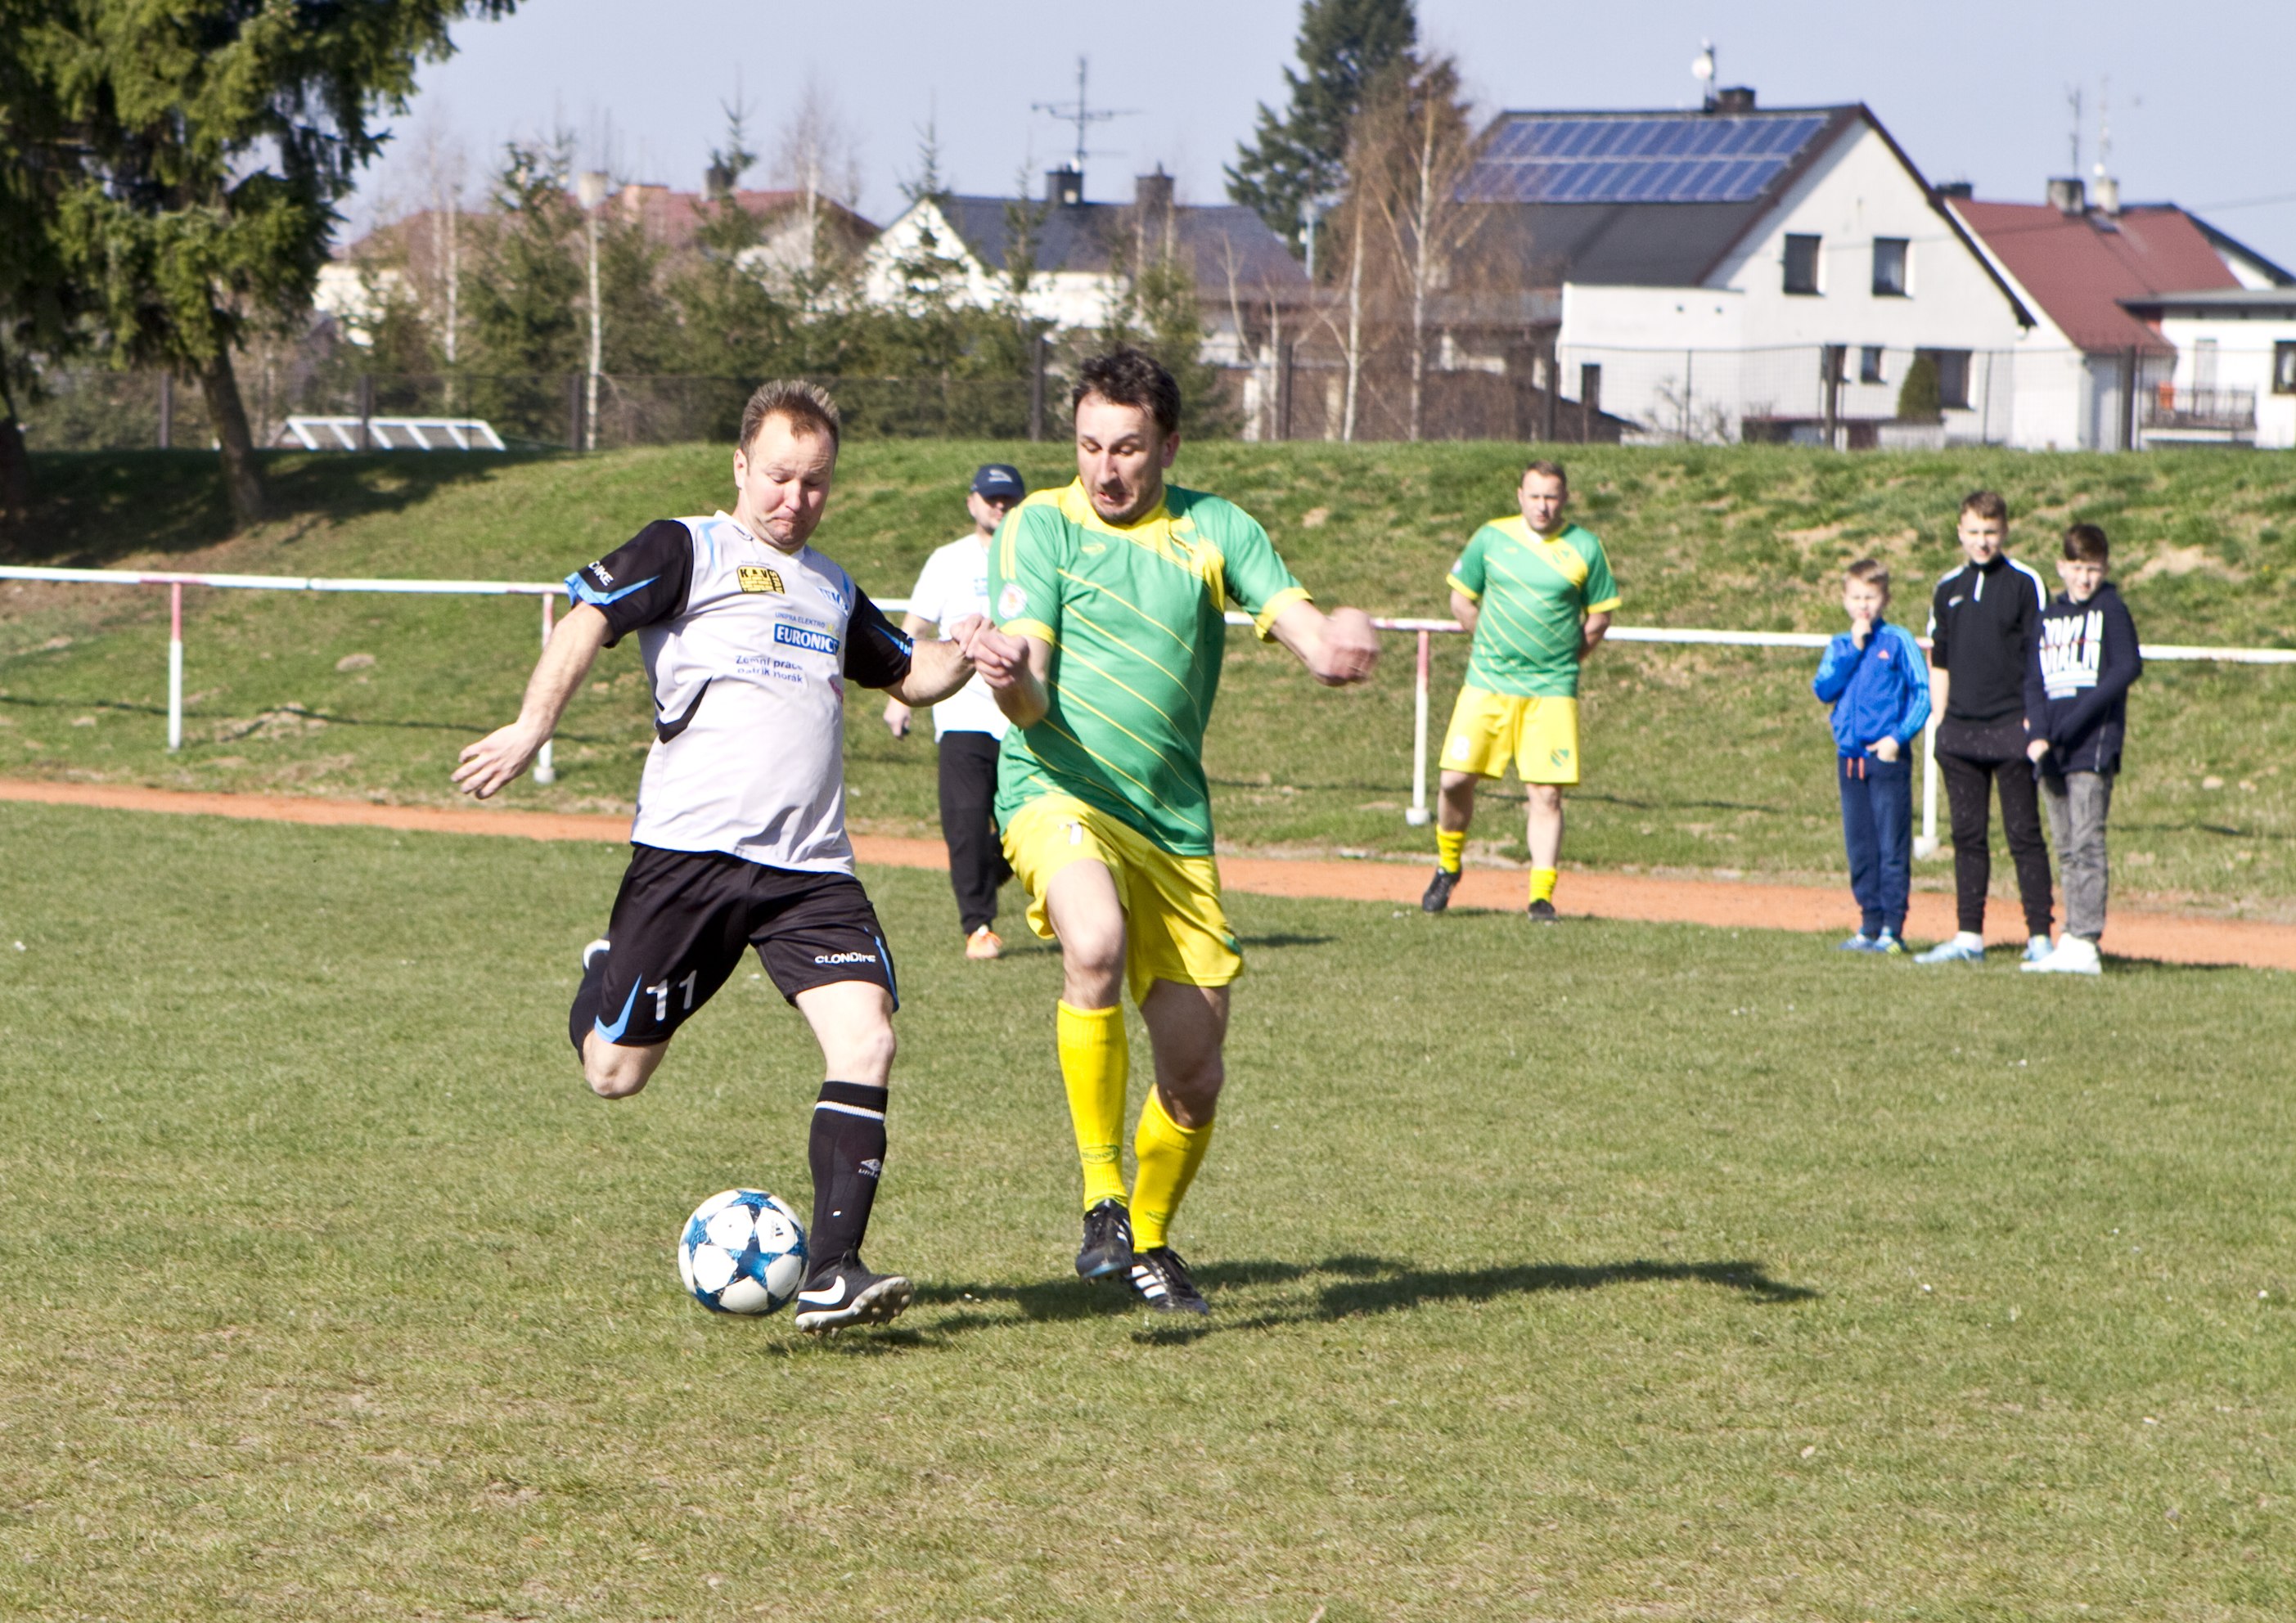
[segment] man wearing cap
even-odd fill
[[[992,816],[1001,742],[1009,725],[980,676],[975,676],[963,689],[932,707],[938,750],[940,816],[968,959],[990,960],[999,957],[1003,943],[994,929],[999,888],[1011,875]],[[973,476],[966,502],[973,529],[932,553],[919,574],[902,627],[911,635],[987,613],[989,547],[1005,514],[1027,495],[1018,471],[1008,464],[985,464]],[[888,702],[883,717],[896,739],[908,735],[912,708],[895,698]]]

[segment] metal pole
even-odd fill
[[[183,693],[184,652],[182,625],[183,585],[178,582],[170,584],[170,638],[168,651],[168,709],[167,750],[171,752],[180,750],[183,734]]]
[[[1415,827],[1423,826],[1431,820],[1426,796],[1426,765],[1431,676],[1431,632],[1423,629],[1417,633],[1417,656],[1414,696],[1414,725],[1412,801],[1406,814],[1406,824]]]
[[[603,355],[603,324],[601,305],[596,208],[587,209],[589,324],[588,373],[584,411],[584,443],[581,448],[594,453],[597,447],[597,422],[599,383]]]
[[[1032,442],[1041,442],[1045,437],[1047,340],[1044,334],[1038,333],[1032,338],[1029,404],[1028,439]]]
[[[1939,781],[1935,748],[1939,716],[1933,709],[1923,733],[1923,803],[1922,832],[1914,843],[1914,855],[1921,859],[1931,857],[1938,852],[1937,823]]]
[[[533,773],[534,780],[537,784],[547,786],[557,782],[553,752],[554,741],[545,739],[537,754]],[[554,595],[544,595],[541,599],[541,643],[545,651],[554,628]]]

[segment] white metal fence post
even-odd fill
[[[1405,816],[1408,826],[1424,826],[1431,819],[1426,797],[1426,760],[1431,678],[1431,632],[1422,628],[1417,634],[1412,801]]]
[[[182,620],[183,586],[181,582],[170,583],[170,637],[168,648],[168,700],[167,748],[171,753],[180,750],[183,734],[183,701],[184,651]]]
[[[1935,750],[1939,716],[1934,709],[1923,729],[1923,777],[1922,832],[1914,842],[1914,854],[1918,859],[1934,856],[1939,848],[1937,832],[1938,772]]]
[[[533,773],[534,781],[538,784],[545,786],[555,783],[557,777],[554,768],[553,740],[545,740],[538,751]],[[541,596],[541,642],[545,650],[554,628],[554,595],[546,594]]]

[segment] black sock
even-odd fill
[[[603,1007],[603,988],[610,950],[603,948],[590,956],[570,1012],[570,1037],[578,1061],[584,1059],[586,1039],[594,1028]]]
[[[809,1159],[814,1187],[813,1219],[808,1240],[813,1271],[824,1270],[858,1254],[875,1197],[887,1143],[885,1113],[889,1094],[887,1088],[831,1080],[824,1082],[812,1119],[809,1138]]]

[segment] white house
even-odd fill
[[[1510,211],[1529,240],[1533,281],[1561,288],[1559,326],[1553,338],[1561,394],[1632,421],[1643,439],[1821,440],[1830,424],[1838,445],[1867,445],[1896,439],[2003,439],[2014,430],[2005,358],[2030,342],[2034,316],[1870,111],[1862,105],[1759,110],[1752,91],[1732,89],[1702,111],[1505,112],[1496,120],[1461,197]],[[1900,430],[1893,423],[1907,369],[1926,354],[1939,375],[1942,425]]]
[[[2168,377],[2157,380],[2140,405],[2136,430],[2143,445],[2222,444],[2296,449],[2296,286],[2244,286],[2128,298],[2121,305],[2174,348],[2175,360]]]
[[[1230,205],[1196,206],[1175,202],[1172,178],[1161,172],[1137,177],[1132,204],[1085,202],[1081,173],[1066,167],[1048,172],[1043,201],[949,193],[921,200],[886,227],[864,256],[864,290],[873,303],[898,307],[909,295],[909,267],[931,258],[947,263],[941,282],[962,301],[987,307],[1009,296],[1012,254],[1027,246],[1030,261],[1023,306],[1029,315],[1067,330],[1097,328],[1123,297],[1128,271],[1156,258],[1174,257],[1193,272],[1207,335],[1205,359],[1231,365],[1242,359],[1239,313],[1270,301],[1294,302],[1306,297],[1306,275],[1285,245],[1250,209]]]
[[[2160,394],[2194,373],[2170,324],[2138,314],[2138,305],[2156,295],[2286,291],[2296,277],[2175,204],[2121,204],[2115,184],[2103,181],[2093,202],[2079,178],[2051,180],[2045,203],[2005,203],[1951,195],[1947,204],[1968,226],[1992,264],[2037,317],[2032,340],[2016,365],[2014,443],[2038,448],[2123,449],[2187,438],[2227,439],[2231,423],[2202,423]]]

